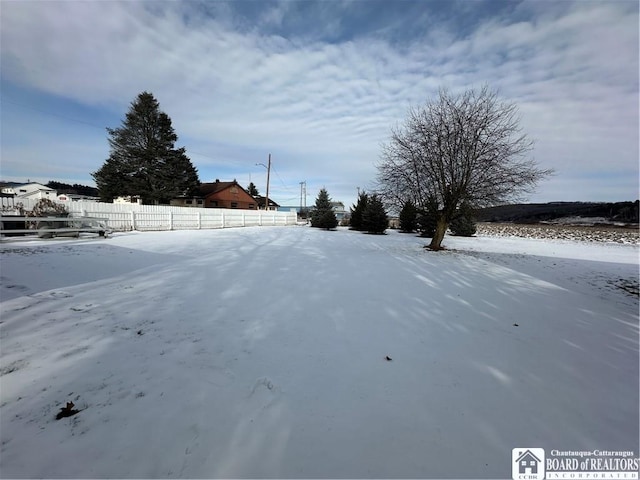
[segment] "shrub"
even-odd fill
[[[32,210],[27,216],[54,216],[61,217],[68,216],[68,212],[67,207],[61,204],[56,203],[46,197],[37,201]]]

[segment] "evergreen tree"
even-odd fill
[[[368,199],[366,208],[363,213],[363,229],[369,233],[382,234],[388,227],[388,217],[381,199],[375,194]]]
[[[418,213],[416,208],[414,204],[408,199],[404,204],[401,211],[399,215],[400,230],[406,233],[410,233],[416,230],[418,225],[417,218]]]
[[[158,102],[151,93],[142,92],[132,104],[120,128],[113,129],[107,128],[109,136],[110,155],[101,168],[92,174],[103,200],[110,201],[115,197],[133,195],[140,196],[144,203],[168,203],[172,198],[196,194],[200,182],[197,171],[185,153],[185,148],[174,148],[177,138],[169,116],[160,110]]]
[[[368,200],[368,194],[364,191],[359,194],[357,204],[352,206],[350,210],[351,212],[351,216],[350,223],[351,229],[359,231],[363,231],[363,214],[367,206]]]
[[[463,204],[459,210],[459,215],[452,220],[449,227],[453,235],[469,237],[473,236],[477,230],[475,222],[472,216],[472,211],[467,204]]]
[[[255,197],[259,196],[259,193],[257,188],[253,182],[250,182],[250,183],[247,189],[248,193],[253,197]]]
[[[436,231],[438,216],[438,204],[434,197],[428,199],[424,208],[418,209],[417,222],[421,237],[433,238]]]
[[[324,228],[328,230],[336,227],[338,223],[332,206],[330,198],[325,188],[320,190],[320,191],[316,200],[315,206],[311,216],[311,226],[313,227]]]

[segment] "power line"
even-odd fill
[[[2,98],[2,102],[8,103],[44,114],[64,119],[73,122],[82,124],[102,130],[104,130],[109,127],[88,122],[50,111],[13,101],[13,100]],[[206,154],[201,153],[188,148],[185,145],[185,148],[189,154],[194,154],[212,160],[218,160],[218,159]],[[285,183],[275,168],[272,167],[272,169],[280,181],[285,190],[290,193],[293,193],[291,189]]]
[[[290,188],[286,185],[278,173],[276,169],[272,166],[272,169],[282,184],[285,189],[286,190],[290,193],[293,193]]]

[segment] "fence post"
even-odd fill
[[[245,218],[245,214],[243,211],[242,216],[242,227],[245,227],[246,225]]]
[[[221,210],[221,215],[222,227],[220,228],[225,228],[225,219],[224,210]]]
[[[197,228],[198,230],[201,229],[201,212],[197,212]]]
[[[173,230],[173,212],[171,211],[168,212],[169,216],[169,229],[172,230]]]
[[[135,211],[131,210],[131,230],[135,231],[136,229],[135,215]]]

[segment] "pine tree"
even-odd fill
[[[364,191],[359,194],[357,204],[351,207],[351,214],[350,223],[351,229],[358,231],[363,231],[363,214],[366,209],[368,201],[368,194]]]
[[[338,223],[332,206],[330,198],[325,188],[320,190],[320,191],[316,200],[315,206],[311,216],[311,226],[319,228],[332,229],[336,227]]]
[[[368,233],[381,234],[388,228],[388,218],[383,204],[380,198],[374,194],[368,200],[366,208],[363,213],[363,230],[367,231]]]
[[[418,225],[417,220],[417,210],[414,204],[408,199],[404,204],[401,211],[399,215],[400,230],[403,232],[408,233],[414,232],[417,228]]]
[[[255,197],[259,196],[259,193],[257,188],[253,182],[250,182],[250,183],[247,189],[248,193],[253,197]]]
[[[168,115],[160,110],[158,102],[150,92],[142,92],[132,104],[120,128],[113,129],[107,128],[109,136],[110,155],[101,168],[92,174],[103,200],[110,201],[117,196],[139,195],[145,203],[167,203],[174,197],[194,195],[200,183],[197,171],[186,154],[184,148],[175,148],[175,143],[178,139]]]
[[[461,236],[470,237],[474,235],[477,230],[475,222],[472,216],[472,211],[467,204],[463,204],[459,209],[459,215],[452,220],[449,227],[453,236]]]
[[[417,218],[418,228],[421,237],[433,238],[436,231],[438,216],[438,204],[436,198],[430,197],[422,208],[418,209],[418,214]]]
[[[461,236],[470,237],[474,235],[477,230],[476,225],[472,218],[465,215],[454,218],[451,223],[449,228],[454,236]]]
[[[418,213],[417,221],[418,223],[418,228],[420,232],[420,237],[425,237],[432,238],[435,233],[437,224],[437,216],[431,211],[427,210],[423,210]]]

